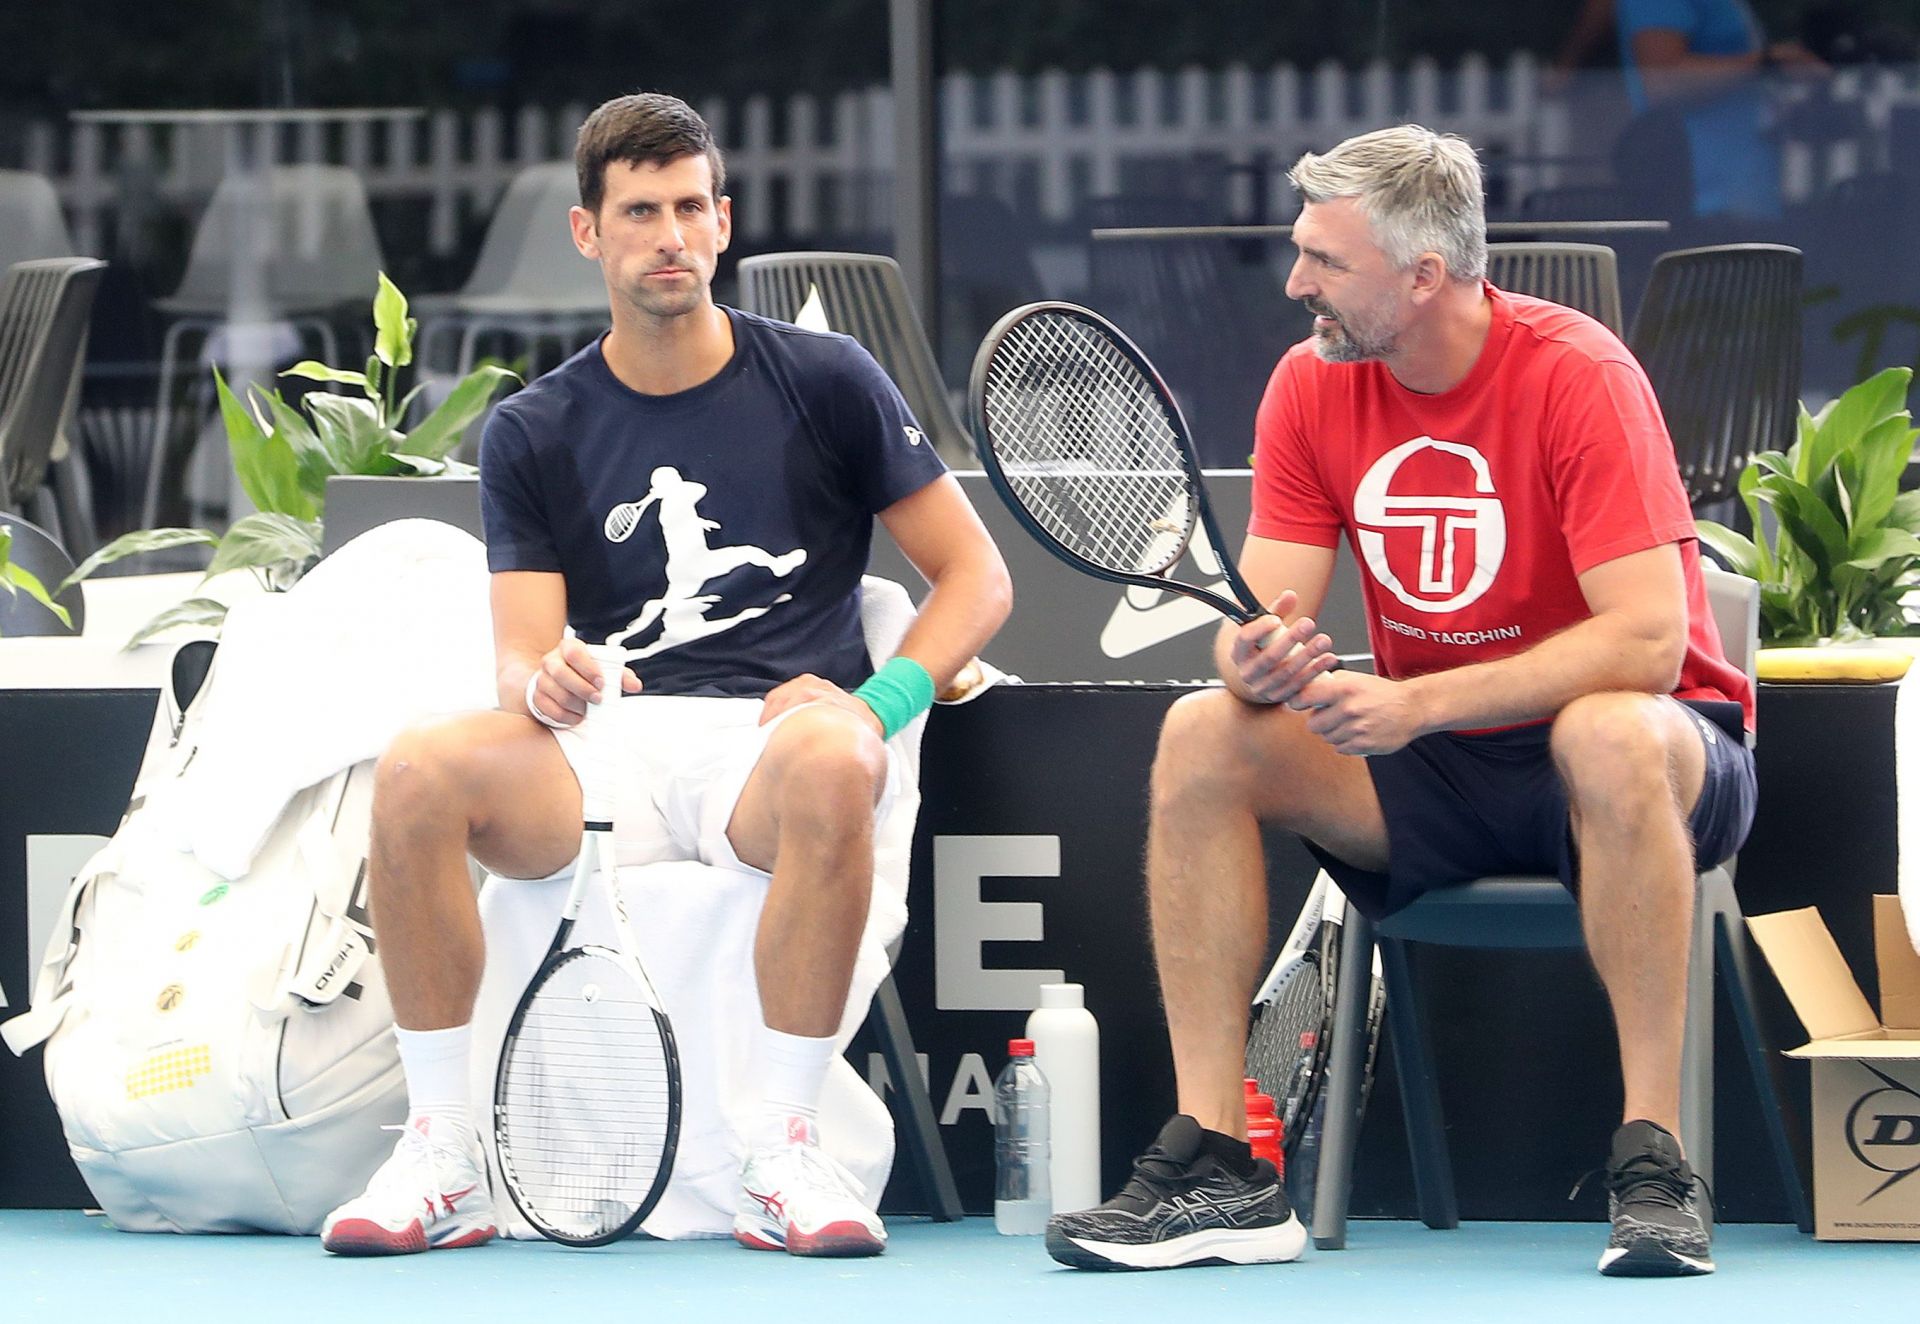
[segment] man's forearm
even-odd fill
[[[1587,619],[1522,652],[1501,659],[1423,675],[1405,680],[1421,711],[1424,733],[1511,725],[1551,718],[1576,697],[1615,690],[1667,694],[1677,685],[1686,645],[1685,636],[1656,635],[1623,616],[1601,615]]]
[[[953,568],[935,579],[897,653],[921,664],[932,678],[936,693],[947,689],[964,666],[981,651],[1006,620],[1012,607],[1011,583],[997,562],[992,565]]]

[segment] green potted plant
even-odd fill
[[[327,479],[334,476],[471,475],[474,470],[449,455],[503,381],[519,377],[506,367],[484,363],[465,375],[421,422],[407,430],[403,422],[426,383],[399,394],[401,370],[412,364],[416,325],[402,293],[383,272],[371,307],[375,330],[374,353],[360,371],[332,367],[313,360],[302,361],[281,374],[349,391],[308,390],[294,407],[279,391],[250,386],[244,404],[214,369],[219,405],[238,481],[257,511],[236,520],[223,536],[201,528],[168,528],[131,532],[89,556],[59,587],[84,579],[101,566],[134,554],[195,544],[214,547],[206,578],[237,569],[251,570],[269,591],[286,590],[319,559]],[[129,648],[167,629],[186,624],[219,625],[227,606],[211,597],[194,597],[158,614],[128,641]]]
[[[52,612],[68,629],[72,630],[72,620],[66,608],[55,601],[38,577],[24,566],[13,563],[11,557],[13,530],[11,525],[0,521],[0,587],[10,599],[22,591]]]
[[[1710,520],[1698,522],[1699,537],[1737,572],[1759,581],[1761,588],[1760,641],[1771,646],[1843,642],[1914,632],[1902,608],[1902,598],[1920,584],[1920,491],[1900,492],[1899,485],[1918,436],[1905,403],[1913,370],[1890,368],[1853,387],[1813,415],[1800,407],[1797,440],[1785,453],[1769,451],[1756,454],[1740,476],[1739,491],[1756,533],[1751,539]]]

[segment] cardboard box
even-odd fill
[[[1882,1012],[1876,1016],[1815,908],[1751,917],[1749,923],[1811,1040],[1787,1055],[1812,1061],[1815,1236],[1829,1240],[1920,1240],[1920,960],[1907,931],[1897,897],[1874,896],[1874,923]]]

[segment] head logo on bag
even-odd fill
[[[201,896],[199,902],[200,906],[209,906],[223,899],[229,891],[229,884],[221,883],[210,889]]]
[[[190,930],[177,939],[174,945],[174,951],[184,953],[192,949],[198,942],[201,936],[198,930]]]
[[[156,1000],[156,1007],[159,1012],[166,1013],[174,1011],[180,1004],[184,997],[184,989],[182,985],[175,983],[163,987]]]

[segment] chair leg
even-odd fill
[[[1383,938],[1379,939],[1388,1001],[1386,1030],[1391,1042],[1421,1218],[1430,1229],[1453,1229],[1459,1226],[1458,1205],[1434,1062],[1424,1011],[1412,974],[1405,941]]]
[[[1328,1072],[1324,1126],[1315,1191],[1312,1232],[1315,1246],[1323,1250],[1344,1249],[1354,1153],[1360,1116],[1360,1080],[1364,1065],[1374,929],[1371,922],[1349,907],[1344,925]]]
[[[1790,1214],[1801,1233],[1813,1233],[1813,1214],[1804,1174],[1810,1169],[1805,1127],[1786,1087],[1786,1070],[1782,1058],[1772,1050],[1761,1025],[1752,976],[1751,953],[1743,916],[1730,887],[1702,890],[1702,899],[1718,898],[1714,911],[1718,964],[1731,1004]]]
[[[197,323],[182,319],[169,326],[163,337],[155,411],[154,438],[140,520],[140,528],[151,529],[157,524],[172,423],[171,397],[174,374],[177,368],[179,344],[186,331]]]
[[[1680,1120],[1682,1141],[1692,1168],[1711,1188],[1714,1168],[1714,1001],[1715,909],[1707,894],[1713,883],[1704,876],[1696,890],[1695,911],[1688,969],[1680,1099]]]
[[[895,1110],[911,1160],[920,1179],[934,1222],[951,1222],[963,1218],[963,1210],[926,1085],[921,1073],[909,1025],[891,973],[879,984],[873,1000],[877,1038],[898,1099]]]

